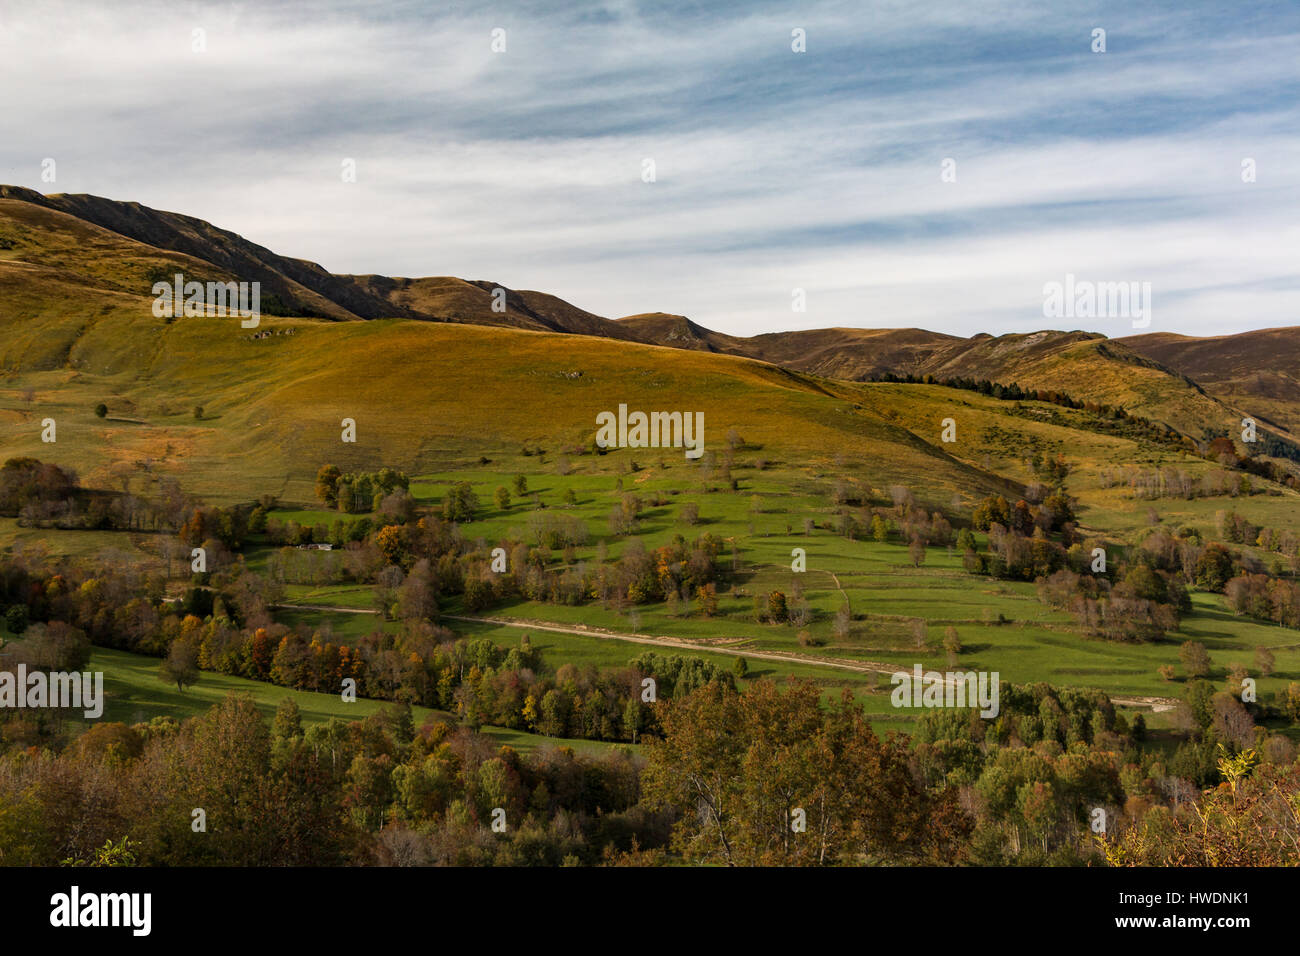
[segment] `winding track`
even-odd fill
[[[739,656],[756,659],[840,669],[858,673],[876,673],[893,674],[900,670],[899,665],[880,662],[847,660],[838,658],[816,657],[792,652],[740,649],[733,644],[709,645],[674,637],[640,635],[582,626],[564,626],[551,623],[509,618],[442,615],[447,620],[486,624],[538,631],[544,631],[671,648]],[[1147,707],[1156,713],[1172,710],[1178,703],[1178,699],[1150,696],[1110,696],[1113,704],[1126,707]],[[322,605],[280,604],[278,608],[360,614],[378,614],[375,610]]]

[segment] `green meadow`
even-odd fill
[[[347,703],[339,695],[293,690],[268,683],[204,671],[197,683],[181,691],[159,679],[157,658],[97,647],[93,651],[88,670],[104,672],[106,702],[103,720],[136,723],[159,717],[186,718],[203,714],[229,693],[248,694],[268,720],[285,697],[290,697],[297,704],[304,727],[338,718],[347,721],[363,719],[394,705],[387,702],[361,698]],[[567,745],[578,751],[598,753],[619,745],[587,740],[562,740],[486,725],[479,730],[499,744],[528,752],[543,746]],[[428,720],[455,720],[449,713],[422,707],[411,708],[417,728]]]
[[[840,535],[829,499],[834,480],[787,467],[733,467],[742,487],[736,492],[701,477],[699,465],[678,459],[650,459],[633,473],[606,470],[619,452],[600,458],[579,457],[565,464],[565,475],[537,471],[536,458],[517,459],[517,468],[460,470],[417,476],[410,488],[422,506],[435,509],[452,483],[469,481],[481,503],[477,518],[461,526],[465,539],[490,546],[505,540],[529,540],[530,522],[556,515],[579,519],[589,528],[590,543],[572,550],[573,564],[617,558],[634,536],[649,548],[710,532],[727,543],[719,560],[729,565],[729,548],[734,542],[739,559],[729,587],[720,590],[717,615],[705,618],[693,604],[671,609],[663,603],[616,610],[594,601],[575,607],[521,600],[472,616],[454,599],[444,602],[445,625],[458,634],[488,636],[512,644],[519,629],[457,619],[476,616],[590,632],[529,631],[551,668],[567,662],[617,668],[645,650],[746,658],[751,676],[802,676],[826,687],[828,696],[844,685],[864,694],[888,677],[827,666],[831,663],[950,670],[941,640],[951,626],[962,644],[956,668],[998,671],[1003,681],[1096,687],[1120,697],[1179,697],[1184,683],[1177,649],[1186,639],[1204,642],[1212,658],[1211,680],[1222,682],[1233,663],[1255,672],[1255,648],[1269,647],[1277,660],[1272,676],[1257,678],[1262,699],[1300,678],[1300,633],[1231,615],[1220,595],[1198,593],[1178,632],[1158,643],[1124,644],[1080,637],[1070,615],[1039,602],[1034,585],[970,575],[953,548],[930,547],[918,568],[896,533],[885,543]],[[373,609],[369,588],[340,586],[290,586],[289,602],[322,607],[318,619],[299,609],[279,612],[288,624],[329,625],[336,638],[365,633],[381,624],[379,616],[325,611],[327,607]],[[753,603],[773,589],[803,596],[813,619],[803,627],[757,623]],[[1186,502],[1213,516],[1211,505],[1234,507],[1262,524],[1283,497],[1257,495],[1238,499]],[[647,502],[634,535],[616,536],[609,530],[609,513],[627,491]],[[274,511],[281,520],[328,524],[338,516],[318,508]],[[527,493],[502,510],[493,500],[497,487],[510,487],[515,473],[526,475]],[[868,703],[882,721],[908,722],[908,714],[891,709],[886,692],[877,692]],[[854,616],[848,635],[836,636],[833,618],[846,602]],[[800,547],[806,552],[806,571],[791,571],[792,551]],[[672,646],[653,648],[617,636],[669,640]],[[688,525],[684,511],[690,503],[698,507],[699,521]],[[1157,671],[1173,664],[1178,676],[1167,682]],[[783,655],[787,660],[753,658],[755,652]],[[800,630],[812,636],[811,646],[799,643]],[[878,489],[872,505],[888,505]],[[571,559],[554,554],[553,567]]]
[[[936,385],[837,382],[733,357],[575,336],[392,320],[357,323],[275,320],[296,335],[253,341],[227,325],[190,319],[165,324],[122,302],[66,345],[66,363],[38,361],[40,321],[0,348],[11,370],[0,384],[0,437],[10,455],[27,454],[76,469],[86,485],[150,497],[169,479],[209,504],[245,503],[271,494],[277,520],[328,525],[339,518],[314,499],[314,473],[327,462],[355,472],[394,467],[412,476],[411,492],[421,507],[436,509],[453,483],[470,482],[480,502],[475,518],[460,529],[471,544],[532,539],[531,523],[557,514],[583,521],[588,544],[551,555],[550,567],[618,559],[635,537],[648,549],[707,533],[720,538],[729,580],[710,619],[691,603],[616,609],[593,602],[574,608],[518,600],[487,616],[606,634],[538,632],[550,668],[570,662],[619,667],[649,647],[616,635],[672,642],[660,651],[748,658],[752,675],[809,677],[834,694],[843,685],[865,692],[881,679],[871,667],[948,669],[942,639],[951,627],[961,642],[956,668],[998,671],[1004,681],[1093,686],[1119,696],[1178,697],[1183,683],[1159,677],[1185,639],[1205,642],[1219,682],[1234,662],[1252,669],[1256,646],[1273,648],[1277,670],[1259,683],[1264,698],[1300,675],[1300,634],[1232,616],[1217,595],[1200,594],[1178,632],[1160,643],[1127,645],[1084,639],[1069,616],[1039,603],[1033,585],[968,575],[954,549],[928,547],[918,568],[895,530],[885,542],[844,537],[835,495],[869,490],[864,505],[889,508],[895,487],[959,523],[981,497],[999,492],[1014,500],[1032,480],[1031,455],[1065,456],[1080,527],[1119,550],[1134,547],[1154,524],[1214,531],[1220,511],[1235,510],[1259,525],[1288,528],[1300,495],[1256,479],[1247,495],[1146,501],[1113,479],[1126,468],[1176,468],[1202,476],[1215,466],[1165,445],[1102,433],[1089,413],[1036,402],[1012,402]],[[643,409],[695,408],[704,412],[706,457],[694,462],[672,447],[589,452],[596,414],[624,402]],[[0,546],[70,560],[165,565],[162,535],[32,528],[10,517],[0,522]],[[370,586],[289,584],[278,621],[347,642],[397,624],[380,619]],[[753,610],[774,589],[807,606],[809,621],[802,626],[759,624]],[[626,492],[644,502],[634,535],[614,535],[608,518]],[[239,559],[263,572],[273,549],[265,536],[253,536]],[[461,635],[476,629],[457,599],[443,602],[444,623]],[[881,721],[908,725],[878,692],[870,705]],[[58,443],[40,441],[40,421],[58,420]],[[853,618],[847,632],[836,632],[835,614],[846,604]],[[356,421],[357,442],[340,441],[344,418]],[[795,548],[806,552],[806,571],[792,571]],[[939,439],[946,419],[955,422],[956,441]],[[508,508],[495,504],[497,488],[511,489]],[[514,475],[526,476],[526,494],[513,492]],[[140,684],[137,703],[162,689]],[[146,353],[129,345],[143,335],[152,343]],[[110,408],[103,420],[92,412],[101,400]]]

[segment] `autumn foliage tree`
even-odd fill
[[[173,641],[166,656],[160,664],[160,678],[167,682],[176,684],[178,691],[183,692],[186,686],[192,685],[198,681],[200,674],[198,663],[198,649],[196,643],[188,639],[183,638]]]
[[[918,784],[907,743],[897,737],[881,740],[871,729],[862,706],[846,693],[837,704],[823,708],[819,689],[809,682],[792,683],[784,692],[769,680],[760,680],[742,694],[717,682],[655,707],[664,737],[650,744],[643,784],[647,805],[679,812],[672,845],[691,859],[731,865],[811,865],[957,861],[971,824],[951,789],[934,794]]]
[[[331,508],[336,506],[338,499],[338,488],[341,472],[337,466],[330,464],[325,464],[319,470],[316,478],[315,489],[315,494],[326,505]]]

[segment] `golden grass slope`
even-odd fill
[[[76,466],[91,483],[115,485],[128,473],[146,483],[168,474],[182,478],[187,489],[218,501],[270,492],[310,498],[310,479],[325,460],[360,469],[385,464],[414,472],[515,452],[522,443],[586,445],[594,431],[596,415],[626,402],[634,410],[704,412],[708,446],[718,449],[732,427],[772,459],[802,465],[842,458],[858,460],[877,482],[931,476],[936,485],[973,493],[1002,485],[824,382],[744,359],[680,351],[592,337],[398,320],[339,322],[263,318],[260,340],[233,318],[183,318],[171,322],[153,316],[147,274],[159,267],[213,272],[211,264],[145,245],[47,206],[0,198],[0,293],[0,360],[6,372],[0,407],[0,433],[6,455],[27,454]],[[523,303],[537,315],[561,313],[559,300],[535,295]],[[358,443],[340,442],[342,419],[357,421]],[[58,424],[55,444],[42,443],[40,423],[50,417]],[[681,451],[645,449],[639,458],[679,458]],[[93,407],[102,400],[111,408],[107,420],[93,418]]]
[[[1290,327],[1253,331],[1221,336],[1197,337],[1160,333],[1128,337],[1120,340],[1135,352],[1159,362],[1195,380],[1233,404],[1250,409],[1272,426],[1282,428],[1294,434],[1300,434],[1300,328]]]
[[[216,272],[246,281],[259,281],[264,295],[273,293],[294,313],[341,320],[397,317],[569,332],[631,340],[638,337],[628,329],[546,293],[511,290],[496,282],[464,280],[452,277],[398,278],[375,275],[334,275],[315,262],[282,256],[237,234],[192,217],[154,209],[135,202],[121,202],[90,195],[42,194],[18,187],[0,186],[0,202],[11,203],[0,214],[0,237],[6,218],[41,222],[50,233],[67,233],[67,221],[50,216],[59,212],[88,226],[160,251],[165,250],[189,259],[191,274],[207,280]],[[98,279],[110,279],[114,260],[95,245],[63,247],[62,252],[85,271],[99,270]],[[38,240],[29,251],[47,263],[60,244],[53,234],[45,247]],[[120,279],[135,282],[141,277],[127,274]],[[499,287],[506,294],[502,302],[494,294]]]
[[[152,313],[149,276],[163,268],[220,280],[241,278],[202,259],[149,245],[55,208],[54,199],[7,188],[0,202],[0,435],[5,455],[28,454],[77,467],[89,483],[113,487],[175,475],[187,489],[212,500],[246,499],[265,491],[308,502],[315,470],[326,461],[361,470],[387,465],[415,473],[515,457],[524,443],[551,450],[589,444],[598,414],[626,403],[632,410],[704,412],[706,446],[720,452],[732,428],[773,464],[923,488],[933,502],[1011,490],[997,470],[1026,481],[1015,462],[1028,456],[980,436],[1019,433],[1028,444],[1033,422],[1009,419],[1007,404],[946,388],[869,386],[834,380],[720,351],[746,344],[792,366],[800,353],[831,362],[839,343],[852,341],[859,355],[904,366],[900,371],[992,378],[1123,405],[1197,435],[1207,422],[1229,424],[1235,412],[1153,361],[1140,359],[1125,346],[1083,332],[964,339],[916,330],[820,330],[741,339],[713,334],[681,317],[653,314],[612,323],[542,293],[510,292],[504,327],[487,327],[474,317],[490,306],[494,285],[451,278],[334,277],[354,283],[358,293],[408,311],[441,312],[447,322],[386,319],[339,321],[263,317],[258,339],[234,318],[157,319]],[[1070,429],[1048,443],[1078,457],[1134,457],[1134,445]],[[615,473],[632,457],[645,466],[662,459],[693,468],[679,450],[642,449],[606,458],[583,456],[575,465]],[[625,340],[675,331],[704,340],[691,348],[660,347]],[[949,446],[938,439],[943,417],[955,417],[962,440]],[[59,438],[53,447],[40,441],[41,420],[53,417]],[[339,440],[345,417],[357,422],[357,444]],[[100,400],[109,405],[108,419],[96,419],[91,411]],[[619,328],[619,339],[600,335],[601,323]]]
[[[257,279],[292,307],[333,319],[394,317],[588,335],[749,357],[826,378],[864,381],[887,373],[975,378],[1063,392],[1082,400],[1122,406],[1132,413],[1159,420],[1195,438],[1232,427],[1246,415],[1255,415],[1282,432],[1300,419],[1300,375],[1291,375],[1300,351],[1298,334],[1261,340],[1208,340],[1203,348],[1180,348],[1183,369],[1196,371],[1196,380],[1159,362],[1160,355],[1175,355],[1169,339],[1151,335],[1112,341],[1096,333],[1052,331],[965,339],[918,329],[823,329],[739,337],[712,332],[682,316],[651,312],[612,322],[547,293],[510,290],[493,282],[444,277],[409,278],[333,275],[314,263],[280,256],[231,232],[194,218],[92,196],[48,195],[0,185],[0,262],[9,262],[0,305],[34,317],[63,309],[70,297],[69,284],[85,283],[99,292],[145,294],[149,277],[165,266],[205,278]],[[42,328],[23,342],[23,362],[57,360],[67,343],[70,328]],[[1284,369],[1268,363],[1268,345],[1280,345]],[[1234,357],[1229,373],[1216,372],[1219,353]],[[24,288],[34,281],[65,284],[62,290]],[[55,271],[49,273],[21,272],[18,261]],[[1224,394],[1209,394],[1198,382],[1212,380]],[[113,304],[101,300],[97,309],[113,311]]]
[[[595,432],[596,415],[626,402],[632,410],[704,412],[706,447],[721,451],[732,427],[776,465],[830,469],[836,459],[854,462],[868,481],[924,483],[935,492],[987,493],[1007,485],[913,433],[863,394],[753,361],[579,336],[396,320],[349,323],[263,320],[274,331],[294,328],[296,335],[253,340],[233,319],[191,318],[160,326],[140,298],[135,314],[112,312],[72,339],[66,369],[12,373],[0,395],[0,436],[7,454],[26,454],[76,465],[84,474],[101,475],[148,460],[148,475],[175,474],[188,490],[216,500],[277,493],[308,501],[314,471],[327,460],[348,469],[392,466],[416,473],[516,455],[522,443],[538,443],[554,454],[564,445],[586,446]],[[694,467],[678,448],[615,452],[651,466],[662,457],[674,468]],[[582,457],[574,465],[613,471],[626,466],[619,458]],[[39,421],[48,416],[59,421],[57,446],[41,444]],[[357,423],[357,443],[341,442],[341,422],[348,417]],[[92,406],[101,399],[111,406],[108,421],[93,418]],[[204,419],[196,422],[189,410],[203,405]],[[28,386],[37,390],[30,404],[21,395]],[[122,342],[138,343],[124,356]]]

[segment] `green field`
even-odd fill
[[[787,471],[757,472],[744,492],[692,492],[679,463],[662,472],[655,467],[624,479],[644,497],[663,496],[665,504],[647,507],[637,537],[649,549],[668,543],[676,533],[689,538],[707,532],[738,544],[741,559],[732,590],[719,594],[719,615],[706,619],[696,612],[673,615],[663,603],[619,612],[592,602],[576,607],[521,601],[489,611],[485,616],[693,641],[734,656],[761,650],[797,654],[809,662],[805,676],[861,687],[859,674],[814,666],[818,658],[947,669],[947,659],[939,645],[946,627],[954,627],[962,643],[959,669],[996,670],[1006,682],[1093,686],[1117,695],[1173,697],[1181,695],[1181,681],[1165,682],[1156,671],[1163,664],[1178,665],[1178,646],[1187,639],[1205,642],[1213,661],[1212,679],[1223,680],[1231,663],[1241,663],[1253,672],[1255,647],[1268,646],[1276,656],[1275,673],[1258,681],[1261,695],[1274,693],[1300,677],[1300,633],[1231,615],[1218,595],[1198,593],[1178,632],[1160,643],[1127,644],[1085,639],[1076,634],[1071,616],[1040,603],[1034,585],[969,575],[952,549],[928,547],[923,565],[914,568],[900,541],[851,540],[825,528],[834,511]],[[594,561],[601,546],[615,559],[630,539],[610,535],[606,517],[619,496],[608,475],[527,475],[530,496],[535,490],[547,506],[540,514],[569,516],[586,522],[592,543],[575,549],[575,562]],[[532,505],[514,503],[504,513],[491,504],[494,489],[510,480],[498,474],[470,470],[422,476],[411,484],[422,505],[433,507],[453,481],[471,481],[483,506],[480,518],[461,527],[466,540],[488,542],[527,537]],[[753,619],[753,597],[778,588],[790,595],[797,582],[814,616],[806,628],[821,646],[800,647],[795,626],[758,624]],[[620,643],[585,636],[548,633],[533,640],[556,645],[547,659],[552,666],[571,659],[618,666],[645,648],[629,643],[630,653],[602,649]],[[361,608],[373,607],[368,589],[342,585],[290,588],[292,603]],[[327,614],[335,635],[365,633],[378,624],[374,616]],[[846,599],[855,617],[849,636],[841,641],[833,632],[834,614]],[[799,575],[789,570],[793,548],[807,551],[807,570]],[[679,518],[689,501],[699,505],[701,523],[688,527]],[[1272,506],[1279,498],[1257,497],[1232,502],[1242,512],[1257,504]],[[315,523],[334,519],[331,512],[310,509],[301,515]],[[786,531],[808,517],[819,525],[809,534]],[[306,623],[302,611],[285,611],[285,623]],[[457,600],[442,608],[449,615],[465,615]],[[573,488],[578,504],[563,505],[564,489]],[[451,629],[464,633],[470,625],[452,620]],[[761,496],[760,511],[753,511],[753,493]],[[916,645],[918,624],[927,643]],[[751,666],[788,667],[755,660]]]
[[[0,385],[0,437],[13,454],[29,454],[77,469],[86,485],[152,497],[169,477],[207,503],[229,504],[274,495],[273,519],[327,527],[340,518],[314,499],[314,473],[327,462],[346,470],[402,469],[419,506],[435,511],[453,483],[470,482],[481,507],[460,532],[473,548],[534,538],[532,523],[561,515],[585,524],[589,543],[549,555],[550,570],[618,559],[635,539],[648,549],[707,533],[719,538],[728,575],[712,619],[693,606],[573,607],[519,601],[494,609],[490,616],[683,642],[662,651],[748,657],[753,674],[809,676],[827,689],[876,687],[879,675],[826,666],[833,662],[948,670],[941,640],[951,626],[963,645],[956,668],[998,671],[1003,680],[1097,687],[1118,696],[1178,697],[1183,683],[1158,676],[1186,639],[1206,643],[1218,682],[1234,662],[1251,668],[1256,646],[1273,648],[1277,670],[1259,683],[1264,699],[1300,676],[1300,634],[1232,616],[1217,595],[1200,594],[1178,632],[1158,643],[1127,645],[1084,639],[1069,616],[1039,603],[1033,585],[968,575],[953,549],[929,548],[916,568],[896,530],[886,542],[845,538],[834,498],[843,485],[859,500],[847,511],[892,507],[895,486],[960,525],[980,498],[998,492],[1014,499],[1034,477],[1031,454],[1064,455],[1080,527],[1119,551],[1136,546],[1154,519],[1167,528],[1197,527],[1213,536],[1219,513],[1233,508],[1257,524],[1287,529],[1300,495],[1257,479],[1250,494],[1150,502],[1113,479],[1125,469],[1175,468],[1203,476],[1216,466],[1170,446],[1103,433],[1087,412],[1032,401],[1012,402],[942,386],[831,381],[737,358],[586,337],[393,320],[336,323],[277,319],[296,336],[254,343],[224,325],[185,320],[163,325],[124,301],[73,337],[54,316],[17,331],[0,349],[11,371]],[[640,408],[697,408],[705,414],[706,458],[693,462],[678,449],[623,449],[590,454],[595,415],[622,402]],[[377,604],[370,586],[288,583],[277,621],[345,643],[397,625],[373,613]],[[165,564],[162,535],[31,528],[10,517],[0,527],[0,546],[83,562]],[[538,631],[550,669],[569,661],[622,667],[646,645],[585,635]],[[807,603],[808,621],[800,626],[756,624],[753,603],[775,589]],[[634,535],[613,534],[609,514],[627,492],[644,501]],[[240,557],[253,571],[266,571],[274,548],[259,534]],[[472,633],[459,599],[446,599],[440,608],[453,632]],[[882,720],[904,728],[911,721],[877,692],[870,707]],[[528,490],[499,509],[493,493],[526,475]],[[48,415],[59,422],[58,444],[41,443],[38,423]],[[47,360],[44,333],[67,345],[65,361]],[[847,633],[836,633],[835,615],[846,603],[854,616]],[[358,442],[340,441],[343,418],[357,421]],[[806,549],[807,571],[790,570],[795,548]],[[956,442],[940,441],[941,421],[955,421]],[[92,414],[99,400],[111,407],[104,420]],[[144,337],[152,344],[146,354],[129,344]]]
[[[311,725],[337,718],[348,721],[363,719],[392,705],[386,702],[360,698],[353,702],[344,702],[339,695],[294,690],[266,683],[205,671],[198,682],[182,692],[162,682],[158,675],[158,659],[105,648],[94,648],[88,670],[104,672],[106,702],[103,720],[137,723],[161,716],[183,719],[205,713],[229,693],[250,694],[261,712],[270,718],[283,698],[290,696],[298,706],[303,725]],[[501,745],[508,745],[522,751],[531,751],[541,746],[562,745],[584,752],[600,752],[619,745],[587,740],[559,740],[499,727],[483,726],[480,731]],[[431,719],[454,720],[451,714],[427,708],[413,707],[412,711],[416,727]]]

